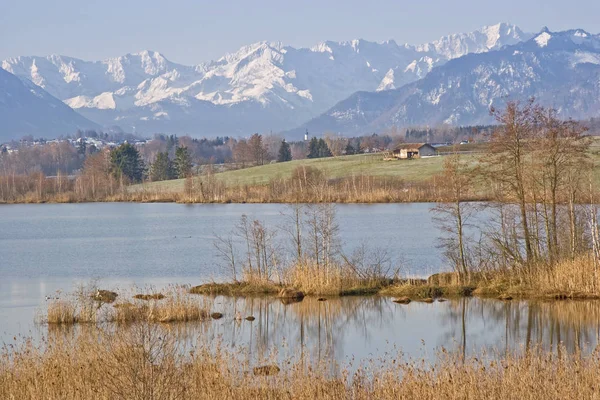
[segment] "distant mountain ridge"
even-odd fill
[[[311,48],[296,48],[278,43],[261,42],[246,46],[215,61],[194,66],[173,63],[157,52],[144,51],[102,61],[85,61],[70,57],[53,55],[45,57],[27,56],[7,59],[2,62],[2,68],[34,83],[90,119],[106,126],[118,125],[125,129],[147,134],[158,132],[203,135],[226,134],[246,134],[251,132],[288,129],[316,116],[355,92],[394,89],[422,78],[433,68],[465,54],[488,52],[529,39],[531,35],[510,24],[502,23],[468,33],[450,35],[430,43],[419,45],[399,45],[392,41],[377,43],[361,40],[342,42],[323,42]]]
[[[600,35],[594,35],[579,29],[553,33],[545,27],[541,32],[527,41],[486,53],[470,54],[452,60],[435,68],[422,79],[406,85],[398,89],[381,92],[357,92],[291,133],[298,135],[306,129],[315,132],[333,131],[348,134],[375,132],[394,126],[429,125],[451,124],[456,125],[488,124],[494,122],[489,113],[490,106],[502,107],[508,99],[524,100],[535,96],[541,104],[556,108],[564,118],[583,119],[600,116]]]
[[[52,137],[74,133],[78,129],[98,129],[98,125],[88,120],[38,86],[25,79],[23,80],[0,68],[0,144],[27,135],[33,135],[37,137]]]

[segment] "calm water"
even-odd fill
[[[55,296],[57,291],[70,292],[78,285],[96,281],[99,287],[120,291],[123,296],[130,295],[132,286],[161,288],[173,284],[196,284],[224,278],[213,246],[214,233],[223,235],[231,231],[243,213],[261,220],[268,226],[282,228],[285,223],[284,205],[216,205],[126,204],[31,205],[0,206],[0,342],[11,342],[14,336],[46,336],[48,327],[33,324],[35,316],[44,308],[46,296]],[[341,361],[355,357],[359,360],[401,350],[409,355],[430,356],[443,346],[450,349],[464,348],[469,353],[486,348],[502,352],[537,344],[552,348],[562,342],[570,352],[580,348],[591,348],[598,343],[600,306],[597,302],[538,303],[469,299],[430,304],[414,303],[404,306],[379,297],[332,299],[322,303],[309,298],[300,303],[285,305],[275,299],[246,299],[216,298],[213,308],[227,315],[221,320],[189,325],[190,335],[203,340],[218,341],[229,347],[242,347],[256,357],[263,357],[274,347],[283,347],[292,352],[303,346],[313,354]],[[337,210],[342,246],[347,252],[360,245],[386,247],[395,268],[400,268],[402,273],[422,276],[445,269],[439,250],[436,245],[439,233],[432,221],[429,204],[386,204],[382,205],[339,205]],[[236,310],[257,317],[254,322],[233,322]]]

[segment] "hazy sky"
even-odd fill
[[[0,59],[21,55],[37,55],[60,54],[91,60],[101,59],[146,49],[159,51],[172,61],[187,64],[194,64],[217,58],[246,44],[262,40],[277,41],[296,46],[310,46],[324,40],[348,40],[359,38],[377,41],[393,39],[400,43],[420,43],[434,40],[445,34],[468,31],[499,22],[512,22],[526,31],[538,32],[544,24],[552,30],[582,28],[593,33],[600,33],[600,0],[504,0],[500,1],[478,0],[415,0],[405,1],[383,0],[295,0],[233,0],[225,1],[179,0],[0,0]]]

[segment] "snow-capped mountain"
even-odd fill
[[[434,67],[468,53],[481,53],[517,43],[530,37],[514,25],[502,23],[469,33],[452,35],[431,43],[420,45],[399,45],[392,41],[377,43],[361,40],[342,42],[323,42],[311,48],[296,48],[276,43],[261,42],[247,46],[216,61],[195,66],[186,66],[171,62],[159,53],[147,51],[101,61],[92,62],[61,56],[11,58],[2,62],[2,68],[23,78],[29,79],[87,117],[103,125],[119,125],[127,130],[135,129],[142,133],[162,132],[206,135],[246,133],[259,131],[288,129],[319,114],[356,91],[369,91],[393,89],[422,78]]]
[[[0,68],[0,143],[19,138],[25,135],[29,135],[49,137],[74,133],[78,129],[99,128],[99,126],[81,116],[62,102],[28,80],[23,80]]]
[[[593,35],[582,30],[551,32],[546,28],[529,40],[500,50],[477,54],[468,54],[433,69],[425,78],[397,89],[383,92],[357,92],[321,115],[294,131],[298,134],[306,129],[315,132],[333,131],[349,134],[381,131],[392,126],[429,125],[449,124],[458,125],[486,124],[494,122],[489,113],[490,106],[502,107],[508,99],[525,100],[533,96],[542,104],[556,108],[562,117],[580,119],[600,116],[600,35]]]

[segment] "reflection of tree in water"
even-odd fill
[[[505,302],[492,299],[465,298],[446,302],[441,318],[446,328],[441,337],[441,342],[445,344],[455,342],[465,351],[479,352],[483,348],[490,350],[508,352],[526,351],[534,347],[540,347],[547,350],[560,351],[562,346],[569,353],[580,351],[590,351],[600,343],[600,303],[595,301],[554,301],[550,302],[532,301],[513,301]],[[476,330],[482,326],[482,331]]]
[[[223,297],[219,297],[215,301],[226,316],[221,323],[217,322],[208,337],[214,340],[220,337],[226,346],[233,349],[246,347],[252,358],[260,360],[268,359],[273,348],[280,349],[280,355],[284,357],[295,356],[305,356],[314,361],[323,361],[330,362],[332,368],[342,355],[345,333],[349,331],[360,334],[365,340],[370,340],[373,330],[389,324],[389,317],[392,313],[391,303],[386,299],[371,295],[371,297],[347,297],[333,298],[320,302],[313,298],[306,298],[301,302],[286,305],[277,299],[267,297],[238,299]],[[231,319],[238,311],[242,317],[252,315],[257,319],[251,323],[243,320],[236,322]]]

